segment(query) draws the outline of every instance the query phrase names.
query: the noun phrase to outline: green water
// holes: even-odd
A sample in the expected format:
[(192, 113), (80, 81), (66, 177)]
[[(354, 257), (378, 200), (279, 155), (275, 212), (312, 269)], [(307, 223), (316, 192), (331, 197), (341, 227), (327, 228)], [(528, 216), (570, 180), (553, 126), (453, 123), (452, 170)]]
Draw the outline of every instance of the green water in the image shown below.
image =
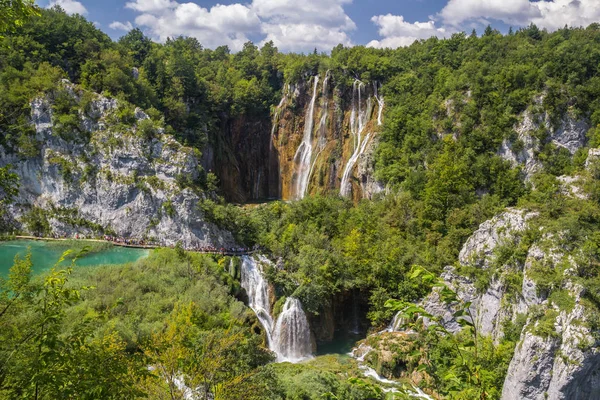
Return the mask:
[[(0, 242), (0, 276), (6, 277), (16, 255), (25, 256), (28, 246), (31, 250), (33, 266), (33, 272), (38, 273), (50, 269), (57, 263), (66, 248), (54, 245), (48, 245), (48, 242), (40, 241), (19, 240), (15, 241)], [(77, 266), (90, 266), (122, 264), (133, 262), (148, 255), (149, 251), (145, 249), (126, 248), (122, 247), (113, 246), (108, 249), (93, 253), (78, 259), (76, 263)], [(69, 260), (60, 265), (65, 266), (71, 265)]]
[(350, 333), (346, 333), (336, 332), (332, 341), (327, 343), (317, 343), (317, 355), (326, 355), (335, 354), (344, 355), (350, 352), (355, 346), (357, 342), (365, 338), (365, 335), (357, 335)]

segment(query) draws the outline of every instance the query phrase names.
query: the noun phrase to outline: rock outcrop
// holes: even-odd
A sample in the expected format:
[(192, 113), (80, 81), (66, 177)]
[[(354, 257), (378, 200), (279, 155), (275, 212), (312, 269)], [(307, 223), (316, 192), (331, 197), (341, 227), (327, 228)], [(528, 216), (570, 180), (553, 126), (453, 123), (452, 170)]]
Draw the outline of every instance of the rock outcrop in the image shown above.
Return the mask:
[[(517, 140), (513, 142), (506, 139), (501, 144), (498, 154), (504, 159), (510, 162), (515, 167), (520, 165), (523, 169), (526, 180), (530, 180), (532, 176), (542, 170), (542, 163), (537, 156), (543, 145), (550, 142), (557, 147), (566, 149), (573, 156), (577, 150), (585, 146), (587, 141), (586, 135), (591, 126), (587, 120), (577, 118), (567, 113), (563, 117), (557, 127), (552, 123), (548, 113), (540, 114), (535, 114), (529, 109), (522, 114), (521, 121), (513, 128), (517, 135)], [(541, 98), (537, 98), (535, 103), (538, 107), (541, 103)]]
[[(57, 134), (55, 117), (49, 98), (39, 98), (31, 102), (31, 122), (35, 129), (39, 152), (36, 156), (24, 158), (8, 149), (0, 148), (0, 165), (11, 164), (21, 180), (19, 195), (11, 209), (16, 223), (25, 230), (29, 226), (23, 223), (23, 218), (34, 206), (43, 209), (53, 234), (70, 236), (101, 231), (128, 238), (152, 238), (164, 245), (172, 245), (179, 241), (185, 246), (206, 245), (224, 246), (234, 243), (231, 234), (204, 220), (198, 204), (206, 195), (188, 183), (197, 181), (202, 171), (199, 165), (199, 153), (183, 146), (149, 122), (141, 123), (149, 118), (142, 110), (136, 109), (133, 115), (135, 121), (128, 127), (113, 122), (120, 104), (115, 100), (93, 94), (93, 99), (86, 109), (79, 112), (80, 136), (89, 138), (84, 140), (68, 140)], [(79, 102), (84, 92), (68, 82), (62, 82), (63, 87)]]
[[(459, 268), (474, 268), (487, 271), (490, 280), (484, 288), (476, 285), (475, 280), (460, 275), (456, 267), (447, 267), (441, 277), (449, 287), (456, 291), (462, 300), (472, 302), (471, 311), (479, 332), (484, 335), (490, 335), (497, 342), (503, 337), (505, 323), (512, 323), (519, 327), (517, 321), (521, 318), (524, 323), (505, 381), (502, 394), (502, 400), (526, 399), (531, 400), (593, 399), (600, 398), (600, 349), (597, 345), (582, 298), (585, 291), (570, 278), (571, 271), (577, 268), (575, 258), (562, 252), (556, 237), (550, 234), (545, 234), (530, 246), (524, 261), (514, 260), (508, 262), (498, 259), (501, 248), (515, 248), (520, 245), (522, 235), (536, 217), (535, 213), (514, 209), (509, 210), (486, 222), (467, 240), (459, 255)], [(440, 318), (441, 322), (453, 333), (462, 329), (453, 315), (457, 307), (441, 302), (435, 290), (421, 303), (428, 312)], [(540, 265), (547, 271), (564, 270), (560, 291), (565, 295), (570, 306), (553, 301), (536, 283)], [(519, 290), (511, 289), (507, 279), (510, 275), (521, 274), (522, 280)]]

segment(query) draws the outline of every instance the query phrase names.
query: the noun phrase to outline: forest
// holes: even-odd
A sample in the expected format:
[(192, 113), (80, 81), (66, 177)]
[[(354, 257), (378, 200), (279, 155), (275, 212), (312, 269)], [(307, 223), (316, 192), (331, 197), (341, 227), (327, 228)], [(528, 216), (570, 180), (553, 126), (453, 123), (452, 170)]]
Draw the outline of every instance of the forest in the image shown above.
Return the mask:
[[(359, 293), (364, 331), (376, 332), (386, 327), (397, 312), (429, 295), (446, 266), (456, 266), (483, 293), (501, 273), (503, 265), (522, 265), (533, 243), (549, 236), (560, 238), (563, 252), (578, 259), (572, 279), (586, 289), (582, 301), (591, 312), (587, 322), (596, 335), (600, 326), (600, 163), (588, 160), (588, 150), (600, 146), (600, 24), (548, 32), (533, 25), (503, 34), (489, 27), (483, 32), (461, 33), (446, 39), (430, 38), (396, 50), (337, 46), (327, 53), (296, 54), (279, 52), (272, 42), (259, 46), (249, 42), (236, 54), (224, 46), (209, 50), (192, 37), (177, 37), (158, 44), (135, 28), (115, 42), (80, 15), (69, 16), (59, 7), (38, 11), (0, 37), (0, 147), (25, 159), (36, 154), (41, 146), (29, 121), (32, 99), (43, 94), (53, 100), (53, 130), (65, 141), (84, 144), (89, 138), (78, 117), (92, 100), (74, 103), (60, 83), (65, 79), (88, 91), (118, 99), (120, 105), (113, 127), (133, 125), (136, 106), (151, 117), (137, 132), (148, 137), (169, 133), (201, 155), (208, 143), (217, 143), (227, 121), (240, 116), (270, 119), (286, 83), (295, 83), (330, 70), (340, 91), (351, 88), (354, 80), (381, 82), (385, 105), (383, 126), (375, 156), (375, 177), (386, 186), (386, 194), (356, 202), (336, 195), (312, 196), (293, 202), (274, 201), (242, 208), (225, 201), (216, 173), (203, 169), (195, 182), (180, 182), (205, 196), (198, 206), (206, 219), (233, 233), (240, 246), (260, 246), (278, 265), (265, 272), (278, 297), (275, 309), (290, 295), (301, 300), (304, 309), (316, 322), (340, 298)], [(8, 277), (0, 277), (0, 398), (64, 399), (181, 399), (185, 395), (179, 381), (203, 391), (201, 399), (392, 399), (342, 357), (326, 356), (302, 365), (276, 364), (266, 347), (256, 317), (246, 306), (238, 275), (229, 273), (230, 264), (239, 262), (223, 256), (201, 256), (179, 248), (154, 250), (149, 257), (132, 264), (78, 269), (76, 252), (64, 255), (73, 265), (33, 276), (30, 257), (16, 258)], [(427, 374), (426, 384), (436, 398), (499, 399), (510, 361), (525, 321), (508, 322), (503, 339), (495, 341), (469, 328), (457, 334), (422, 328), (409, 351), (402, 350), (407, 371)], [(477, 227), (509, 207), (537, 214), (517, 245), (496, 248), (496, 264), (487, 270), (458, 265), (459, 251)], [(499, 155), (498, 149), (508, 140), (516, 151), (525, 147), (515, 128), (526, 111), (547, 116), (549, 128), (535, 131), (542, 146), (534, 153), (542, 168), (531, 176)], [(590, 121), (585, 144), (573, 154), (550, 141), (549, 131), (559, 129), (566, 116)], [(572, 307), (561, 271), (536, 269), (533, 279), (560, 311)], [(18, 178), (8, 166), (0, 169), (0, 221), (18, 191)], [(508, 292), (517, 293), (523, 283), (523, 272), (515, 268), (502, 275)], [(582, 197), (573, 197), (564, 191), (560, 176), (579, 176)], [(529, 315), (547, 335), (555, 335), (546, 312)]]

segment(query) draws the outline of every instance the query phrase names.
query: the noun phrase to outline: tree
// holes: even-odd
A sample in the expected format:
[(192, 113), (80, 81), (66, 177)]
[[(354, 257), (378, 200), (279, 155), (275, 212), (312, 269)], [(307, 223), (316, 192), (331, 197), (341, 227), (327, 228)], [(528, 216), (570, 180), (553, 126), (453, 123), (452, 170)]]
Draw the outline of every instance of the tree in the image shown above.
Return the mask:
[(119, 39), (118, 43), (124, 47), (129, 53), (133, 58), (137, 66), (141, 66), (149, 53), (151, 49), (152, 45), (151, 39), (144, 35), (142, 31), (139, 28), (135, 28)]
[(2, 34), (8, 32), (12, 32), (17, 28), (23, 25), (27, 19), (33, 16), (40, 16), (39, 6), (35, 5), (35, 0), (0, 0), (0, 38), (3, 38)]

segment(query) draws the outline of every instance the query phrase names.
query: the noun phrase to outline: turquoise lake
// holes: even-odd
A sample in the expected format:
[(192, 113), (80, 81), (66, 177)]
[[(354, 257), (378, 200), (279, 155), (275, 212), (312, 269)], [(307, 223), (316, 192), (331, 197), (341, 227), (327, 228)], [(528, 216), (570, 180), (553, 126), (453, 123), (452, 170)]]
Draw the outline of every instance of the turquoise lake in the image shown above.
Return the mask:
[[(39, 273), (43, 271), (48, 270), (56, 264), (67, 247), (53, 245), (49, 245), (50, 242), (30, 240), (18, 240), (12, 241), (0, 242), (0, 276), (6, 277), (16, 255), (24, 256), (27, 252), (28, 247), (31, 250), (34, 273)], [(88, 267), (102, 265), (110, 265), (130, 263), (147, 256), (150, 250), (144, 249), (128, 248), (113, 246), (108, 249), (93, 253), (78, 259), (75, 266)], [(65, 266), (70, 265), (70, 259), (60, 265)]]

